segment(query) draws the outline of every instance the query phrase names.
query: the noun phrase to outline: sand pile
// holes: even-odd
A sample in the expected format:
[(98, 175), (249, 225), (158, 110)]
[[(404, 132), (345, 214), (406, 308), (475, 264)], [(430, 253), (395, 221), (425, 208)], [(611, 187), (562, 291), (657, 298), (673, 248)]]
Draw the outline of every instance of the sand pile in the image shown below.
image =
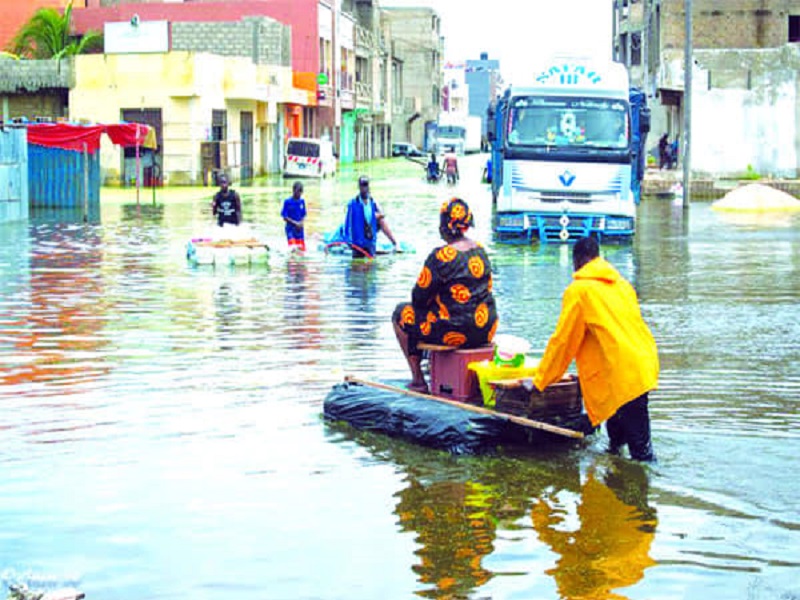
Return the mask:
[(800, 200), (787, 193), (763, 184), (749, 184), (731, 191), (722, 198), (711, 205), (714, 210), (737, 212), (800, 212)]

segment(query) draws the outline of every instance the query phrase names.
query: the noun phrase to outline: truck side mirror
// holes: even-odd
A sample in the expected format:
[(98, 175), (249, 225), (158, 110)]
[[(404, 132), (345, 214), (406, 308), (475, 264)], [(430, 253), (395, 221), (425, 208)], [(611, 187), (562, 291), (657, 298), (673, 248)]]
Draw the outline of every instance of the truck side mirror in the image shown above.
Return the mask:
[(649, 108), (643, 107), (640, 113), (639, 118), (639, 125), (640, 133), (643, 134), (649, 133), (651, 128), (651, 113)]
[(492, 143), (496, 141), (496, 136), (494, 130), (489, 130), (487, 133), (487, 140)]

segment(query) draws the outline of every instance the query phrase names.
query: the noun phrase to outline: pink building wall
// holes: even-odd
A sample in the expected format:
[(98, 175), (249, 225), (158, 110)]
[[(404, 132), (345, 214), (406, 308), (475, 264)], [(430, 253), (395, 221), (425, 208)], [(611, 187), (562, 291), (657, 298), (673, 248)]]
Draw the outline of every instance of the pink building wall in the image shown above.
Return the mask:
[(319, 70), (320, 59), (319, 52), (318, 0), (270, 0), (196, 1), (188, 3), (173, 3), (149, 2), (100, 7), (99, 0), (88, 0), (89, 7), (73, 12), (73, 26), (76, 33), (83, 33), (88, 30), (102, 31), (105, 22), (129, 21), (136, 13), (142, 21), (163, 20), (174, 22), (214, 22), (237, 21), (246, 16), (266, 16), (290, 26), (292, 41), (292, 68), (295, 73), (316, 74)]

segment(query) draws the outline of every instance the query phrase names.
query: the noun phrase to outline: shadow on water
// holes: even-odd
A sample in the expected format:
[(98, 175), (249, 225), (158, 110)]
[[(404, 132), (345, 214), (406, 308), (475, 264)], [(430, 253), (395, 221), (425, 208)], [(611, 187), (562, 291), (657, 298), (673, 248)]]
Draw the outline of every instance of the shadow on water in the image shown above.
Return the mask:
[[(609, 456), (595, 456), (587, 462), (579, 453), (558, 449), (506, 453), (503, 457), (457, 458), (441, 452), (422, 451), (401, 441), (353, 430), (343, 425), (331, 425), (343, 438), (366, 448), (375, 459), (395, 465), (402, 474), (402, 488), (395, 493), (396, 503), (394, 510), (400, 530), (415, 534), (417, 562), (412, 567), (420, 587), (415, 594), (429, 598), (510, 597), (523, 586), (531, 597), (591, 598), (623, 598), (613, 591), (642, 581), (646, 569), (657, 564), (650, 554), (658, 523), (656, 511), (650, 500), (650, 474), (645, 466)], [(519, 579), (541, 570), (551, 578), (544, 583), (538, 576), (520, 585)], [(521, 542), (524, 538), (528, 550), (520, 554), (509, 542)]]

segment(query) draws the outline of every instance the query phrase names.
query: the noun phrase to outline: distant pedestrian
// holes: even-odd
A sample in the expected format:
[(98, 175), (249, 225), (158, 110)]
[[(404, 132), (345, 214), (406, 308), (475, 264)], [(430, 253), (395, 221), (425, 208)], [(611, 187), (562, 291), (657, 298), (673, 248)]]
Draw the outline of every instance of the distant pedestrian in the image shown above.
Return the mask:
[(668, 168), (670, 163), (669, 152), (669, 143), (668, 134), (664, 133), (660, 138), (658, 143), (659, 161), (659, 168), (662, 169)]
[(669, 153), (669, 163), (668, 168), (673, 169), (677, 169), (678, 164), (679, 142), (679, 136), (676, 135), (675, 140), (670, 144)]
[(443, 162), (444, 162), (444, 169), (448, 184), (453, 185), (459, 180), (458, 162), (457, 157), (454, 151), (450, 151), (445, 154)]
[(221, 227), (225, 224), (239, 225), (242, 219), (242, 211), (241, 200), (237, 192), (229, 187), (229, 181), (227, 175), (223, 174), (217, 179), (221, 189), (215, 194), (212, 203), (212, 213), (217, 219), (217, 225)]
[(345, 221), (340, 231), (340, 238), (352, 248), (354, 258), (372, 258), (376, 255), (377, 247), (377, 235), (379, 231), (383, 232), (391, 242), (395, 251), (397, 251), (397, 242), (382, 211), (370, 193), (370, 182), (366, 176), (361, 176), (358, 181), (359, 193), (348, 203)]
[(301, 181), (296, 181), (293, 185), (293, 191), (291, 196), (284, 201), (281, 215), (285, 222), (285, 231), (289, 248), (291, 250), (305, 251), (304, 232), (304, 220), (307, 215), (305, 200), (302, 197), (304, 189)]

